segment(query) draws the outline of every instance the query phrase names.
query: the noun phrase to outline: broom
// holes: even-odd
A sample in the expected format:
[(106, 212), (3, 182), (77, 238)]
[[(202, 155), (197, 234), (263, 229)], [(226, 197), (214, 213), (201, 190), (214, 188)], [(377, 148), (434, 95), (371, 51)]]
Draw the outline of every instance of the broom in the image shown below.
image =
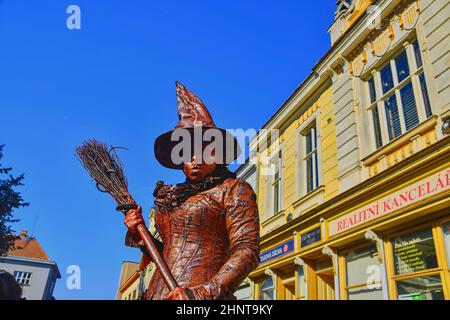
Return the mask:
[[(128, 191), (128, 184), (124, 172), (122, 164), (115, 150), (120, 147), (109, 147), (105, 144), (93, 139), (82, 142), (84, 143), (76, 149), (76, 153), (79, 159), (85, 168), (96, 183), (97, 188), (102, 192), (110, 194), (115, 200), (117, 204), (116, 210), (126, 213), (129, 209), (137, 209), (137, 204)], [(138, 224), (137, 230), (152, 260), (160, 271), (164, 281), (171, 291), (178, 287), (177, 283), (160, 253), (155, 244), (152, 237), (144, 224)]]

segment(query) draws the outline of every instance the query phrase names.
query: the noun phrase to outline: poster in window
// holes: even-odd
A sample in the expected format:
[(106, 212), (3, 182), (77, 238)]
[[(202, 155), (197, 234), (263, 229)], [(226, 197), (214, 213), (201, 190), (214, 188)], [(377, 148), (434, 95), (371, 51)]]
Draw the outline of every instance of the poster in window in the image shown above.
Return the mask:
[(394, 263), (395, 271), (396, 275), (416, 272), (423, 270), (435, 268), (438, 266), (435, 247), (431, 228), (420, 231), (393, 239), (393, 243)]

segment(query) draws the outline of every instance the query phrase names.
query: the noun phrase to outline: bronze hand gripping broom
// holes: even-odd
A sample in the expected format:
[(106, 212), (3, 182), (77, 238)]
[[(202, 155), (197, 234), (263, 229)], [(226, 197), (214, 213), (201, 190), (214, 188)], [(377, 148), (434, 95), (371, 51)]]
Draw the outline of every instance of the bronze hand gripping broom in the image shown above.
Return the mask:
[[(108, 149), (107, 145), (94, 139), (83, 142), (80, 147), (76, 148), (76, 153), (85, 168), (96, 183), (99, 190), (108, 193), (116, 200), (117, 204), (116, 210), (126, 213), (129, 209), (137, 209), (138, 206), (128, 191), (128, 184), (124, 173), (122, 164), (115, 151), (115, 148)], [(139, 235), (143, 241), (148, 252), (152, 260), (160, 271), (163, 279), (170, 290), (176, 289), (178, 285), (167, 265), (156, 246), (150, 233), (144, 224), (138, 224), (137, 229)]]

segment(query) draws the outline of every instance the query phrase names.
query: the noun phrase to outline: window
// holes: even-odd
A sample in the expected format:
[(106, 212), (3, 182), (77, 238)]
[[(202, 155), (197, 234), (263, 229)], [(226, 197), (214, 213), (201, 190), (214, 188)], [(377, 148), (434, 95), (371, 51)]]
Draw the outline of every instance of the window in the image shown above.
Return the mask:
[(387, 119), (389, 138), (391, 140), (395, 138), (401, 134), (401, 127), (398, 109), (397, 104), (396, 96), (394, 94), (387, 98), (384, 103), (385, 107), (386, 117)]
[(273, 162), (274, 170), (272, 186), (273, 194), (273, 214), (277, 214), (281, 209), (281, 177), (282, 163), (282, 159), (281, 150), (280, 150), (277, 155)]
[[(378, 108), (374, 106), (371, 110), (374, 129), (376, 147), (379, 148), (382, 146), (382, 142), (381, 129), (379, 119), (379, 115)], [(375, 103), (377, 99), (376, 97), (376, 93), (375, 84), (373, 77), (368, 80), (368, 84), (370, 103), (371, 104)]]
[(380, 70), (379, 74), (371, 77), (367, 81), (367, 90), (369, 118), (372, 123), (372, 127), (374, 139), (374, 144), (377, 149), (392, 140), (398, 137), (407, 131), (412, 129), (432, 115), (429, 99), (425, 76), (423, 72), (423, 62), (418, 41), (416, 40), (401, 51)]
[(28, 272), (16, 271), (14, 271), (14, 276), (16, 280), (19, 285), (23, 285), (27, 286), (30, 285), (31, 277), (32, 273)]
[(439, 275), (432, 276), (426, 276), (420, 277), (397, 281), (397, 292), (399, 300), (444, 300), (444, 298), (441, 280)]
[(419, 78), (421, 89), (423, 96), (426, 114), (427, 117), (431, 117), (432, 114), (429, 99), (428, 92), (425, 80), (425, 76), (422, 72), (419, 76)]
[(435, 241), (431, 227), (418, 230), (392, 238), (393, 272), (393, 279), (397, 293), (397, 299), (402, 300), (440, 300), (444, 298), (440, 269), (436, 251)]
[(382, 289), (379, 269), (378, 256), (375, 244), (369, 246), (357, 249), (351, 251), (345, 255), (346, 275), (346, 284), (347, 300), (379, 300), (383, 299)]
[(388, 64), (381, 70), (381, 77), (383, 92), (384, 95), (392, 89), (394, 85), (392, 73), (391, 66), (392, 65)]
[(244, 283), (241, 284), (235, 294), (237, 300), (252, 300), (252, 289), (249, 283), (244, 282)]
[(308, 128), (306, 132), (304, 132), (304, 155), (303, 160), (305, 164), (306, 182), (306, 193), (311, 192), (319, 186), (318, 162), (317, 147), (317, 136), (316, 125), (315, 123), (310, 127)]
[(260, 286), (260, 290), (259, 299), (262, 300), (273, 300), (274, 298), (274, 287), (273, 278), (270, 276), (266, 278), (264, 282), (262, 282)]
[(382, 141), (381, 130), (380, 126), (378, 109), (376, 107), (372, 109), (372, 115), (373, 119), (374, 131), (375, 137), (376, 147), (379, 148), (382, 146)]
[(442, 228), (444, 236), (445, 245), (447, 260), (449, 267), (450, 265), (450, 222), (448, 222), (444, 224), (443, 223)]
[(435, 268), (438, 266), (436, 252), (431, 228), (427, 228), (427, 229), (404, 236), (393, 238), (394, 270), (396, 275), (400, 275), (423, 270)]
[(306, 280), (305, 276), (304, 269), (303, 267), (299, 267), (297, 271), (298, 280), (297, 297), (298, 300), (305, 300), (306, 298)]

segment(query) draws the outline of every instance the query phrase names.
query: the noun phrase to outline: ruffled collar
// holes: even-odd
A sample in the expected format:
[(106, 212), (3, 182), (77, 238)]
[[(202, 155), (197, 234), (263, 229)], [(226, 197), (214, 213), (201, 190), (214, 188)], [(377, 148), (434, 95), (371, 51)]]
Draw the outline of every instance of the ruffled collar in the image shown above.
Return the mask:
[(227, 178), (236, 178), (236, 174), (232, 172), (225, 166), (219, 165), (214, 172), (210, 175), (197, 182), (193, 182), (188, 179), (183, 183), (175, 185), (164, 185), (164, 181), (159, 180), (153, 193), (155, 199), (154, 203), (159, 208), (160, 212), (164, 213), (168, 211), (171, 211), (180, 206), (189, 198), (200, 192), (211, 189), (218, 185), (223, 183)]

